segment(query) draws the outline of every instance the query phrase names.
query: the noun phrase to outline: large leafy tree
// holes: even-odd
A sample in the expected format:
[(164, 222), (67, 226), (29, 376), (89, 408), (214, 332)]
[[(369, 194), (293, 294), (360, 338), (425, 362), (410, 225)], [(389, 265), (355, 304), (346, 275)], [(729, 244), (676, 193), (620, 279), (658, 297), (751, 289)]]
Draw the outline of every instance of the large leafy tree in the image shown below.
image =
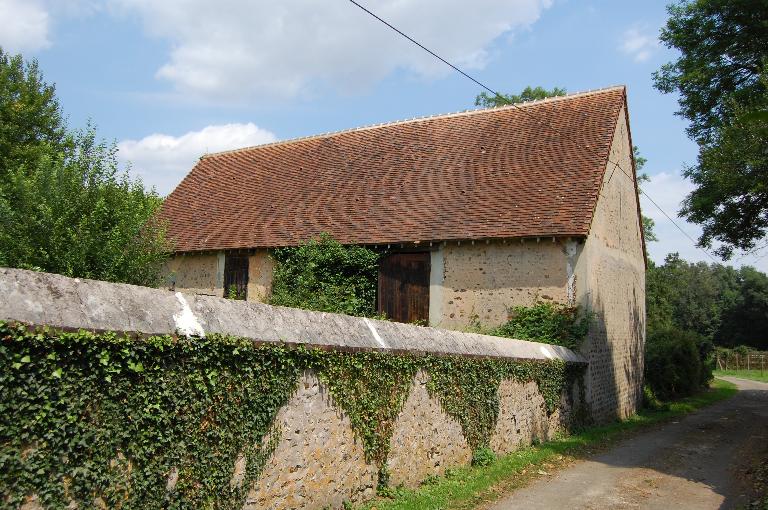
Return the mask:
[(80, 132), (68, 132), (52, 86), (44, 82), (35, 62), (25, 63), (20, 56), (11, 57), (0, 50), (0, 204), (0, 265), (41, 270), (72, 276), (146, 285), (159, 283), (161, 266), (168, 250), (163, 228), (153, 220), (161, 201), (154, 191), (147, 192), (140, 181), (131, 180), (119, 167), (114, 146), (99, 141), (92, 126)]
[(768, 276), (750, 267), (735, 268), (718, 264), (692, 263), (683, 260), (676, 254), (669, 254), (662, 265), (649, 264), (646, 281), (647, 317), (647, 326), (649, 333), (673, 328), (697, 333), (702, 339), (720, 346), (748, 345), (768, 349)]
[(25, 62), (21, 55), (10, 56), (0, 48), (0, 179), (6, 179), (9, 169), (34, 166), (50, 149), (63, 150), (67, 144), (66, 131), (62, 113), (55, 95), (55, 87), (45, 83), (35, 61)]
[[(551, 97), (564, 96), (567, 92), (565, 88), (557, 87), (549, 89), (539, 86), (534, 87), (528, 86), (519, 94), (504, 94), (500, 93), (494, 96), (486, 92), (482, 92), (475, 97), (475, 105), (488, 108), (505, 106), (528, 101), (545, 99)], [(650, 181), (649, 175), (640, 172), (646, 163), (647, 159), (641, 156), (636, 145), (633, 150), (636, 166), (638, 187), (641, 183)], [(645, 241), (649, 242), (658, 240), (654, 232), (655, 222), (650, 217), (642, 216), (642, 225)]]
[(730, 257), (734, 249), (749, 250), (754, 248), (768, 232), (768, 145), (768, 76), (765, 71), (768, 58), (768, 0), (688, 0), (668, 7), (670, 18), (661, 33), (661, 41), (667, 46), (678, 50), (681, 54), (675, 61), (665, 64), (654, 76), (656, 87), (664, 93), (679, 93), (680, 115), (689, 120), (688, 135), (701, 146), (697, 163), (685, 169), (684, 174), (697, 186), (686, 199), (681, 212), (687, 219), (702, 225), (703, 233), (699, 241), (701, 246), (710, 247), (715, 240), (724, 244), (715, 251), (725, 258)]

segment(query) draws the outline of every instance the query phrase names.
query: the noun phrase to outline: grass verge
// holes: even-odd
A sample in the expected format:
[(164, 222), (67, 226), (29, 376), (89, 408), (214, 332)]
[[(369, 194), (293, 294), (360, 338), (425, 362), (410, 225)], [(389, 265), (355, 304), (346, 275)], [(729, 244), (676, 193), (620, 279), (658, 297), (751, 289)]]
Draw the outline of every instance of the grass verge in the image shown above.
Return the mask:
[(471, 509), (482, 503), (493, 501), (500, 496), (525, 485), (531, 479), (544, 474), (549, 470), (559, 467), (607, 446), (631, 432), (684, 415), (700, 408), (732, 396), (737, 392), (736, 385), (716, 379), (709, 390), (695, 396), (669, 403), (656, 410), (643, 410), (626, 420), (602, 426), (589, 428), (577, 433), (535, 446), (528, 447), (498, 458), (488, 466), (478, 467), (462, 467), (448, 470), (445, 476), (431, 479), (415, 490), (401, 488), (393, 489), (393, 498), (380, 498), (366, 504), (363, 508), (373, 510)]
[(716, 370), (712, 373), (716, 376), (728, 376), (768, 383), (768, 369), (763, 371), (757, 370)]

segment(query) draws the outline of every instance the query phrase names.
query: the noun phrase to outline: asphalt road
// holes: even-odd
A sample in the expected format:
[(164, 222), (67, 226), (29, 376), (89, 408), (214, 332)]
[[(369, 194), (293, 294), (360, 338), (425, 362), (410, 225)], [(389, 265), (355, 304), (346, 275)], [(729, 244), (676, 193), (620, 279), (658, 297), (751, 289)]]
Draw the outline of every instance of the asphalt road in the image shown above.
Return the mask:
[(495, 510), (530, 509), (694, 509), (699, 510), (741, 508), (749, 502), (746, 472), (755, 459), (768, 455), (768, 384), (725, 377), (741, 389), (734, 397), (696, 412), (682, 419), (624, 441), (609, 451), (537, 480), (530, 485), (506, 496), (487, 508)]

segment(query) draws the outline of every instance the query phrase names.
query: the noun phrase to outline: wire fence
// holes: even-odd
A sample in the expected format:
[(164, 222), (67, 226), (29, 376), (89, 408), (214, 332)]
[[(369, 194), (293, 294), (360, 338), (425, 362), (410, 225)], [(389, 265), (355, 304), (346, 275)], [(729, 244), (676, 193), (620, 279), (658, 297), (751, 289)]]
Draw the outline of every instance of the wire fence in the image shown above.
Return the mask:
[(759, 370), (761, 375), (768, 371), (768, 353), (762, 352), (757, 352), (746, 354), (730, 353), (728, 354), (716, 353), (716, 367), (720, 370)]

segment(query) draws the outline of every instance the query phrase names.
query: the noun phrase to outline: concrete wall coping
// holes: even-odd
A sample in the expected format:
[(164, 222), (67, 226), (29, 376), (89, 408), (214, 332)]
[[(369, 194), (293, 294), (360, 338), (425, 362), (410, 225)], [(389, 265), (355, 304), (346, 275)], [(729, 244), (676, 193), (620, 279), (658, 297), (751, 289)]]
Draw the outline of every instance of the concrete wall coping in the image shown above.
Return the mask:
[(127, 332), (143, 335), (181, 334), (203, 336), (209, 334), (231, 335), (266, 343), (283, 343), (341, 350), (402, 352), (534, 360), (558, 359), (576, 363), (586, 363), (582, 356), (564, 347), (532, 342), (320, 312), (302, 310), (200, 295), (195, 295), (124, 284), (65, 277), (60, 275), (0, 267), (0, 320), (25, 322), (32, 325), (66, 329)]

